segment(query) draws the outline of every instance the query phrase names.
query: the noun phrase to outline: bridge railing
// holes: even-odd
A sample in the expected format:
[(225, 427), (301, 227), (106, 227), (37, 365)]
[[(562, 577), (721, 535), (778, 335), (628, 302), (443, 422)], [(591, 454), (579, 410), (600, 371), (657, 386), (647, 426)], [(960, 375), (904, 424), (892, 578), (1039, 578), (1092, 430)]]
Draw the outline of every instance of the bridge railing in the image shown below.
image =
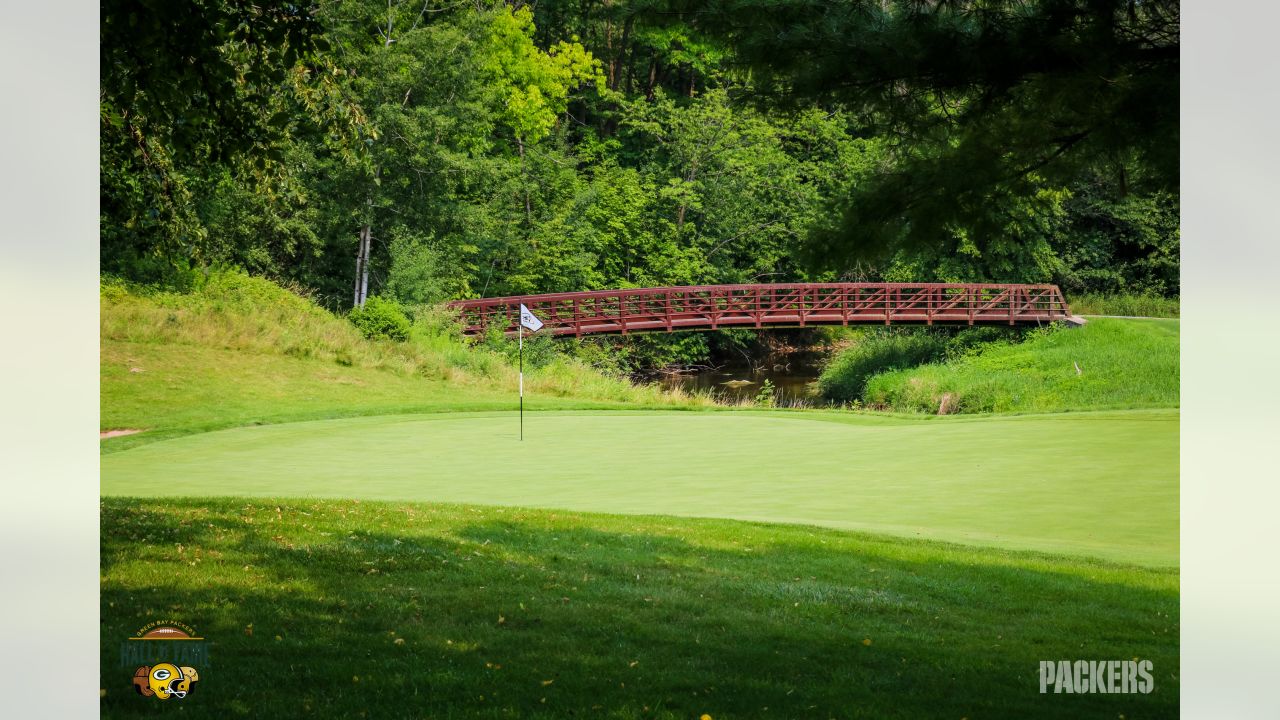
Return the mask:
[(1034, 324), (1064, 320), (1072, 314), (1060, 290), (1054, 285), (999, 284), (807, 283), (785, 284), (690, 286), (612, 290), (517, 296), (458, 301), (449, 305), (460, 312), (465, 334), (482, 334), (494, 325), (507, 334), (515, 334), (521, 306), (522, 302), (546, 324), (544, 330), (554, 335), (574, 335), (746, 327), (870, 324)]

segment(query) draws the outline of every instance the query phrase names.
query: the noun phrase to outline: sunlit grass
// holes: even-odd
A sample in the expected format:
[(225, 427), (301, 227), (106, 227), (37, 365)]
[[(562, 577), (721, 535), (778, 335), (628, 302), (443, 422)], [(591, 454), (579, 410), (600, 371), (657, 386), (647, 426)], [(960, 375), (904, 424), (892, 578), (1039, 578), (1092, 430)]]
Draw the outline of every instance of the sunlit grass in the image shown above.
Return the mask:
[(1180, 299), (1149, 295), (1123, 294), (1085, 294), (1072, 296), (1068, 298), (1072, 312), (1079, 315), (1104, 315), (1136, 317), (1178, 318), (1180, 313)]
[(1177, 320), (1127, 320), (1094, 318), (1083, 329), (1050, 328), (1019, 343), (1003, 343), (981, 347), (979, 352), (954, 360), (875, 375), (867, 383), (864, 397), (866, 404), (901, 411), (932, 412), (1022, 412), (1138, 408), (1177, 407), (1179, 403), (1179, 324)]

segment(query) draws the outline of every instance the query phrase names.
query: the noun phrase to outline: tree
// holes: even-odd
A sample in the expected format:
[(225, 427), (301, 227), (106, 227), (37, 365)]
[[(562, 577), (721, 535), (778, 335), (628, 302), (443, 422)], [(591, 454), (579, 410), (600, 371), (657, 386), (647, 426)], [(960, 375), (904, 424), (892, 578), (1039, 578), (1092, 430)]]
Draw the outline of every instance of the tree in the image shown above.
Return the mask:
[[(847, 263), (858, 258), (885, 257), (899, 248), (945, 243), (962, 231), (979, 251), (1002, 238), (1011, 205), (1035, 200), (1042, 186), (1065, 187), (1088, 171), (1112, 171), (1121, 192), (1177, 190), (1179, 19), (1177, 0), (947, 0), (719, 0), (697, 4), (675, 0), (673, 6), (705, 32), (721, 37), (755, 70), (763, 95), (774, 101), (839, 103), (877, 123), (880, 133), (899, 139), (892, 166), (877, 179), (856, 188), (834, 207), (839, 220), (817, 228), (810, 238), (810, 259), (820, 264)], [(1122, 160), (1141, 165), (1148, 186), (1136, 189), (1127, 180)]]
[[(313, 7), (279, 1), (211, 0), (171, 3), (146, 0), (104, 0), (101, 11), (100, 49), (101, 57), (101, 256), (103, 269), (146, 279), (162, 277), (176, 268), (255, 258), (244, 264), (270, 273), (303, 246), (314, 246), (308, 229), (297, 224), (302, 196), (283, 159), (295, 134), (346, 136), (363, 123), (363, 116), (337, 96), (332, 73), (316, 52), (326, 47)], [(272, 235), (253, 248), (236, 244), (264, 230)], [(209, 218), (235, 226), (230, 233), (209, 232)]]

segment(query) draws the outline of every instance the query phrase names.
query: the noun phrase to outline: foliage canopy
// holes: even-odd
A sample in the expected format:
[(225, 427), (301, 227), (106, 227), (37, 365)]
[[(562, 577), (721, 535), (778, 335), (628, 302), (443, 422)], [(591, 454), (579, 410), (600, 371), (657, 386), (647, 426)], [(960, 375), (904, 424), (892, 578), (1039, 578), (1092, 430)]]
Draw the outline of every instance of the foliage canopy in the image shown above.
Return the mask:
[[(371, 231), (370, 291), (410, 305), (459, 297), (670, 284), (823, 280), (1053, 281), (1069, 292), (1178, 293), (1177, 107), (1177, 3), (1074, 0), (955, 2), (768, 0), (590, 0), (579, 5), (340, 0), (319, 5), (205, 0), (179, 5), (113, 0), (102, 6), (101, 264), (104, 271), (137, 280), (183, 283), (193, 269), (230, 266), (307, 288), (333, 310), (349, 304), (356, 240), (365, 225)], [(633, 340), (628, 350), (650, 357), (693, 359), (726, 338)]]

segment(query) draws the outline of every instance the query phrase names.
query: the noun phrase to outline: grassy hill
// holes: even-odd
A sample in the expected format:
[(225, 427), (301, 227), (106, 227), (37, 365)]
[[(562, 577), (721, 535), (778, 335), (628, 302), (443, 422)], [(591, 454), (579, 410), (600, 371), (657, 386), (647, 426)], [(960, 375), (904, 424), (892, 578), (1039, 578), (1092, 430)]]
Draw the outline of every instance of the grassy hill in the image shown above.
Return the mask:
[[(508, 357), (492, 349), (467, 345), (447, 318), (425, 311), (416, 318), (409, 341), (367, 340), (348, 322), (303, 297), (271, 282), (233, 272), (215, 272), (189, 292), (157, 291), (104, 281), (101, 294), (101, 429), (139, 429), (147, 432), (104, 441), (104, 452), (113, 452), (160, 439), (236, 426), (387, 413), (507, 410), (515, 406), (518, 373)], [(640, 385), (600, 372), (581, 362), (554, 355), (546, 366), (526, 366), (526, 409), (652, 407), (705, 407), (711, 400)]]
[[(954, 413), (1056, 412), (1090, 410), (1179, 407), (1179, 320), (1093, 318), (1082, 328), (1051, 327), (1035, 331), (1019, 342), (1009, 341), (980, 344), (952, 359), (873, 374), (866, 381), (861, 400), (868, 406), (901, 412)], [(838, 387), (841, 373), (864, 369), (838, 356), (821, 381)]]

